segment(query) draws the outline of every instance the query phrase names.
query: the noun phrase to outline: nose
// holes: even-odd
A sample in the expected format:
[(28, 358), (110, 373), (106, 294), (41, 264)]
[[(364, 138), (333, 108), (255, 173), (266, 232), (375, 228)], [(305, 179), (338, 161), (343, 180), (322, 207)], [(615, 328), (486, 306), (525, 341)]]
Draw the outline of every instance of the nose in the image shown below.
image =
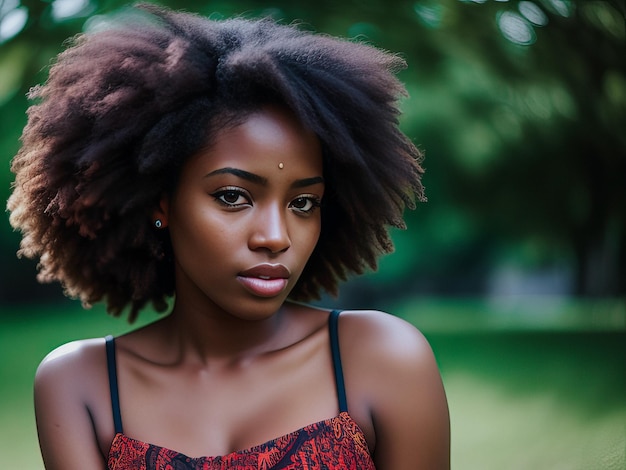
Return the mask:
[(274, 254), (286, 251), (291, 245), (287, 223), (285, 219), (286, 215), (280, 206), (276, 204), (268, 207), (264, 210), (258, 211), (254, 219), (254, 226), (249, 239), (249, 248), (252, 250), (260, 250), (264, 249)]

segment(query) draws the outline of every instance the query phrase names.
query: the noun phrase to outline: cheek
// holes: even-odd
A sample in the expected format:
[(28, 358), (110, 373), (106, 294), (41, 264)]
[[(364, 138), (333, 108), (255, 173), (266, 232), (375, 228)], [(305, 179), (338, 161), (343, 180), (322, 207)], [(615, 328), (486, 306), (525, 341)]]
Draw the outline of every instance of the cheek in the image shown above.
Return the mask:
[(316, 246), (320, 236), (321, 230), (321, 219), (318, 214), (314, 220), (310, 220), (311, 223), (301, 228), (300, 232), (297, 238), (298, 242), (302, 245), (302, 249), (304, 250), (310, 255)]
[(240, 242), (237, 232), (228, 222), (207, 211), (197, 213), (191, 218), (182, 222), (179, 220), (175, 232), (176, 240), (180, 246), (189, 251), (195, 250), (199, 253), (205, 253), (213, 251), (221, 253), (230, 246)]
[(170, 220), (170, 232), (172, 243), (176, 256), (187, 255), (194, 256), (194, 254), (205, 253), (210, 252), (211, 248), (223, 240), (228, 238), (223, 232), (222, 226), (214, 220), (210, 211), (205, 208), (203, 204), (193, 198), (180, 198), (173, 207)]

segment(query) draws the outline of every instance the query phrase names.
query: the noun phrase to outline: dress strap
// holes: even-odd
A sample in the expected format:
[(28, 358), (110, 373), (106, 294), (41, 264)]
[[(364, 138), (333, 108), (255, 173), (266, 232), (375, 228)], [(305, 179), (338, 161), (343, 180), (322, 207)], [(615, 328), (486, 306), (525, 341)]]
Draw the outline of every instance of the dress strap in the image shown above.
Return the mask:
[(114, 337), (110, 335), (105, 337), (108, 374), (112, 407), (112, 411), (115, 431), (116, 434), (123, 432), (120, 408), (117, 378), (116, 358)]
[(329, 329), (331, 349), (336, 386), (340, 412), (346, 412), (348, 411), (346, 394), (339, 346), (338, 329), (338, 321), (341, 310), (334, 310), (330, 312), (329, 321)]

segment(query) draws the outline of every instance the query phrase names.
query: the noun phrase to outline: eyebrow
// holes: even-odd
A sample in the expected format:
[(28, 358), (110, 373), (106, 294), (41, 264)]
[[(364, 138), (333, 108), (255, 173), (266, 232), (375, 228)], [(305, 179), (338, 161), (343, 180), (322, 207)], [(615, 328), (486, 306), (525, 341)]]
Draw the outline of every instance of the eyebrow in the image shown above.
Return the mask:
[[(221, 174), (230, 174), (259, 185), (267, 186), (268, 180), (264, 177), (240, 169), (229, 167), (219, 169), (215, 170), (205, 175), (205, 178)], [(290, 186), (293, 188), (301, 188), (324, 183), (324, 178), (320, 176), (319, 176), (297, 180)]]

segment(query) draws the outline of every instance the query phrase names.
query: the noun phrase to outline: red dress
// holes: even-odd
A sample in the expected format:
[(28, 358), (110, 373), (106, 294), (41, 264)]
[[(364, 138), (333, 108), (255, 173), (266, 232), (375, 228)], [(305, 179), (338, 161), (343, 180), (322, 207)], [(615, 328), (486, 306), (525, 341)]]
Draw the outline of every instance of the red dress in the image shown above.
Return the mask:
[(333, 311), (330, 316), (329, 327), (340, 411), (338, 416), (306, 426), (296, 431), (254, 447), (221, 456), (192, 458), (175, 451), (133, 439), (123, 434), (121, 423), (117, 385), (114, 342), (112, 337), (107, 337), (107, 348), (109, 375), (116, 433), (109, 452), (107, 470), (223, 470), (227, 469), (250, 470), (376, 470), (362, 431), (348, 413), (338, 346), (337, 327), (338, 311)]
[(339, 416), (307, 426), (297, 431), (246, 450), (234, 452), (223, 456), (191, 458), (175, 451), (138, 441), (119, 433), (114, 438), (109, 454), (108, 470), (220, 470), (230, 469), (245, 470), (276, 470), (327, 469), (374, 470), (374, 465), (362, 432), (346, 411), (342, 412)]

